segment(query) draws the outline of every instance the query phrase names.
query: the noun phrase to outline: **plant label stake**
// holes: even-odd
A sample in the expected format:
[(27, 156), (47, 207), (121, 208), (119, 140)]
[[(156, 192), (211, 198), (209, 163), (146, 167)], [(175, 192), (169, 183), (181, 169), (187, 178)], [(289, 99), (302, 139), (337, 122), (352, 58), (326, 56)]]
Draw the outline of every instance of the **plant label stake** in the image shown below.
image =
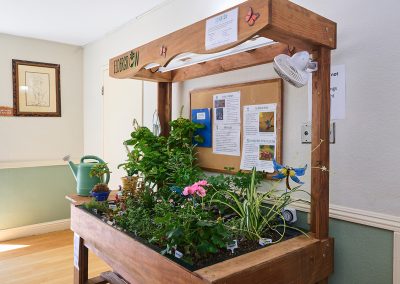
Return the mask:
[(259, 240), (259, 245), (264, 246), (269, 245), (267, 244), (272, 244), (273, 240), (272, 242), (272, 239), (266, 238), (262, 238), (260, 239)]
[(175, 254), (174, 254), (176, 258), (181, 259), (183, 257), (183, 253), (182, 253), (177, 250), (175, 250)]
[(229, 244), (227, 244), (227, 250), (231, 250), (232, 254), (234, 253), (234, 250), (238, 248), (238, 245), (237, 240), (234, 240), (233, 243)]
[(117, 210), (117, 206), (114, 204), (109, 204), (109, 209), (113, 210), (113, 211)]

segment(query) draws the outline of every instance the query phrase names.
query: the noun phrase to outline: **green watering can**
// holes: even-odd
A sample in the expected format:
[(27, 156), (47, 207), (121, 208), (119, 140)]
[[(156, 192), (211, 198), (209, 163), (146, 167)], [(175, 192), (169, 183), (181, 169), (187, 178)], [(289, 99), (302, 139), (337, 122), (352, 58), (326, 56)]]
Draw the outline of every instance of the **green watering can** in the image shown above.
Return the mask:
[[(104, 161), (96, 156), (89, 155), (81, 158), (79, 166), (74, 164), (74, 163), (70, 161), (68, 162), (70, 167), (77, 182), (77, 191), (78, 195), (83, 196), (89, 196), (92, 189), (95, 185), (99, 183), (103, 183), (108, 184), (111, 175), (107, 172), (105, 181), (97, 177), (90, 177), (89, 174), (94, 165), (100, 163), (104, 163)], [(97, 162), (83, 162), (86, 160), (94, 160)]]

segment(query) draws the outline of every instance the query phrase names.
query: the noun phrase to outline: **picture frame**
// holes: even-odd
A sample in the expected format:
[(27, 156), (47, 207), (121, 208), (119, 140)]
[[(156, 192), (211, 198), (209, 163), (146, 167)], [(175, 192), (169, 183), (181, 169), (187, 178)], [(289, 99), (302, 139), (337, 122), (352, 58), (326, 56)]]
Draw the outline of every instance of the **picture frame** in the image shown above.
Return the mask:
[(45, 117), (61, 117), (61, 101), (60, 78), (60, 65), (56, 64), (19, 60), (13, 59), (12, 62), (13, 86), (13, 100), (14, 116)]

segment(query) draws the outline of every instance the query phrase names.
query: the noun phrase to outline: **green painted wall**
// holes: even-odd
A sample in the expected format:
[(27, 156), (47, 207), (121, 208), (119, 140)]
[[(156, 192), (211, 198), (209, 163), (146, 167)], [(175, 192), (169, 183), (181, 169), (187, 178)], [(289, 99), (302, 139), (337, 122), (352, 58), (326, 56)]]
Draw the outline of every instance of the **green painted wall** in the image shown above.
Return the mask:
[[(330, 278), (329, 284), (392, 284), (393, 274), (393, 232), (334, 219), (330, 219), (330, 234), (335, 240), (335, 250), (334, 273)], [(307, 214), (300, 211), (298, 224), (302, 227), (307, 228), (306, 224)]]
[(68, 166), (53, 166), (49, 167), (22, 168), (16, 169), (0, 169), (0, 230), (46, 222), (69, 218), (69, 202), (63, 197), (67, 194), (75, 192), (76, 183)]

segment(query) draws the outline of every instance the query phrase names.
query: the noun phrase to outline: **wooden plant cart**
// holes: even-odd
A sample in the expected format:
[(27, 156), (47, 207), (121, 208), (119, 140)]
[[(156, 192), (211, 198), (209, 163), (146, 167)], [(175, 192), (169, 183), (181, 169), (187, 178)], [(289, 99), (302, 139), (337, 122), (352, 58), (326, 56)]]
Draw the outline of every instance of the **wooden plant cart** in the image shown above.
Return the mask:
[[(286, 0), (250, 0), (226, 11), (238, 8), (238, 36), (237, 41), (209, 50), (205, 48), (206, 19), (127, 52), (110, 60), (110, 76), (116, 78), (131, 78), (158, 82), (158, 107), (163, 135), (168, 135), (168, 123), (171, 119), (171, 105), (172, 83), (272, 62), (275, 56), (282, 53), (291, 54), (296, 51), (305, 50), (310, 52), (319, 66), (318, 71), (313, 73), (312, 100), (311, 204), (311, 230), (310, 237), (301, 236), (192, 272), (105, 223), (72, 204), (71, 209), (71, 228), (79, 237), (74, 239), (78, 253), (75, 268), (75, 283), (87, 283), (87, 248), (91, 250), (103, 259), (118, 273), (131, 283), (283, 283), (326, 283), (333, 270), (333, 239), (329, 237), (328, 227), (329, 221), (329, 139), (330, 117), (330, 70), (331, 50), (336, 49), (336, 23), (331, 21)], [(230, 49), (257, 36), (272, 39), (275, 43), (250, 51), (234, 54), (202, 63), (163, 73), (157, 72), (157, 68), (148, 68), (153, 62), (162, 67), (166, 66), (178, 55), (189, 52), (197, 54), (215, 53)], [(254, 22), (246, 19), (250, 9), (256, 16)]]

